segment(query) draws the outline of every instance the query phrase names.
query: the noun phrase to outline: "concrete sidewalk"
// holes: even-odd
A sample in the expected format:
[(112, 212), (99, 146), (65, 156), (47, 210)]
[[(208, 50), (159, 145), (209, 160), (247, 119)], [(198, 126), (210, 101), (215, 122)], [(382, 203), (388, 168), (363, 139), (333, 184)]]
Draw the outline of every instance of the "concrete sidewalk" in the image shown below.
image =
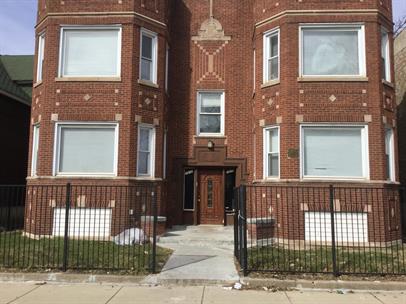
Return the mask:
[(240, 291), (232, 290), (227, 290), (221, 287), (204, 287), (200, 286), (192, 287), (150, 287), (123, 285), (75, 284), (66, 285), (54, 284), (37, 285), (33, 283), (0, 283), (0, 304), (22, 303), (35, 304), (60, 304), (64, 303), (69, 304), (75, 303), (80, 304), (106, 303), (113, 304), (140, 303), (150, 304), (161, 303), (188, 304), (217, 303), (248, 304), (252, 303), (261, 304), (269, 303), (286, 304), (312, 304), (316, 303), (341, 304), (406, 304), (406, 294), (402, 292), (361, 292), (340, 294), (336, 292), (320, 291), (299, 291), (277, 292), (244, 290)]

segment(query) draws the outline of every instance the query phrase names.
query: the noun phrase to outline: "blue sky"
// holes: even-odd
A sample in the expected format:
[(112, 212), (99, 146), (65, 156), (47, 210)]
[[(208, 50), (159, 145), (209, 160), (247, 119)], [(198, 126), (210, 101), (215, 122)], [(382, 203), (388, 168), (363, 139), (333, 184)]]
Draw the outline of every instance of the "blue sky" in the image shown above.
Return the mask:
[[(34, 54), (34, 27), (36, 19), (36, 12), (37, 0), (0, 0), (0, 54)], [(406, 0), (393, 0), (394, 10), (394, 19), (396, 20), (402, 16), (406, 15)]]

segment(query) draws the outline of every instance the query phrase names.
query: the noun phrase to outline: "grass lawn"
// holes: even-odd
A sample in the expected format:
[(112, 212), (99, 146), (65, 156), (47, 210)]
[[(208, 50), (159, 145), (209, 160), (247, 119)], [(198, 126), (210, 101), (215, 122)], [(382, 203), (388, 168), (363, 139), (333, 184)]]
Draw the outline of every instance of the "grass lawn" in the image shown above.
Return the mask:
[[(152, 244), (123, 246), (117, 245), (110, 241), (78, 240), (71, 239), (68, 243), (68, 270), (131, 273), (148, 274), (152, 260)], [(63, 261), (63, 253), (64, 243), (63, 238), (44, 238), (36, 240), (23, 236), (21, 231), (15, 232), (4, 232), (0, 233), (0, 269), (12, 268), (29, 271), (36, 270), (62, 269)], [(171, 251), (157, 246), (156, 270), (160, 271), (172, 252)]]
[[(248, 270), (259, 271), (291, 272), (312, 273), (332, 272), (333, 268), (332, 264), (332, 252), (330, 247), (318, 247), (314, 246), (310, 249), (292, 250), (286, 249), (276, 246), (268, 246), (264, 247), (253, 247), (248, 249)], [(406, 274), (406, 244), (384, 248), (337, 248), (337, 261), (339, 272), (343, 274), (347, 273), (392, 274)]]

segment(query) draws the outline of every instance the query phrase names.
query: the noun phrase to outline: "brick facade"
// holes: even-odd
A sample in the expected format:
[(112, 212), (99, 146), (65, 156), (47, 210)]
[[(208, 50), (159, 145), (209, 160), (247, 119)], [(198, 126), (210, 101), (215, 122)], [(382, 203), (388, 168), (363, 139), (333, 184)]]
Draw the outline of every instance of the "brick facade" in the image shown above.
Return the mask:
[[(300, 124), (307, 123), (363, 124), (368, 126), (369, 154), (369, 180), (348, 182), (360, 187), (386, 184), (385, 127), (393, 128), (396, 137), (396, 108), (394, 85), (381, 81), (381, 27), (386, 28), (391, 38), (392, 26), (391, 1), (366, 0), (362, 1), (342, 0), (285, 0), (215, 0), (211, 1), (175, 0), (74, 0), (55, 1), (39, 0), (37, 34), (45, 31), (46, 39), (43, 83), (35, 85), (33, 95), (32, 124), (40, 123), (41, 133), (37, 177), (29, 177), (28, 184), (54, 183), (129, 184), (140, 182), (136, 177), (137, 129), (139, 122), (156, 125), (155, 178), (148, 181), (160, 184), (162, 191), (158, 215), (167, 216), (167, 226), (175, 224), (198, 224), (198, 198), (193, 212), (183, 210), (183, 181), (185, 169), (213, 168), (236, 171), (236, 185), (243, 183), (341, 184), (335, 180), (303, 181), (300, 172)], [(54, 177), (52, 170), (54, 142), (54, 126), (56, 121), (115, 121), (119, 123), (120, 132), (117, 178), (68, 178)], [(366, 77), (355, 79), (306, 80), (299, 78), (299, 25), (303, 24), (328, 23), (361, 24), (365, 25)], [(66, 81), (57, 78), (59, 51), (60, 25), (89, 25), (122, 24), (122, 47), (121, 78), (116, 81)], [(224, 124), (224, 137), (197, 136), (197, 93), (205, 90), (221, 90), (225, 95)], [(142, 27), (158, 33), (158, 88), (139, 84), (140, 31)], [(280, 179), (272, 182), (263, 179), (263, 126), (277, 125), (280, 129)], [(275, 28), (280, 29), (280, 77), (277, 83), (263, 86), (263, 33)], [(165, 92), (166, 44), (170, 46), (168, 88)], [(167, 175), (163, 177), (164, 133), (167, 129)]]

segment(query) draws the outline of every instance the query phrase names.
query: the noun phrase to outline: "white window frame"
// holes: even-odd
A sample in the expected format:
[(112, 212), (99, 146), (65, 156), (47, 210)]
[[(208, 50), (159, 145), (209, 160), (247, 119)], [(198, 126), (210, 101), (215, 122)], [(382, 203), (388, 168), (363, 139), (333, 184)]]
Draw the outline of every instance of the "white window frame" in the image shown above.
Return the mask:
[[(267, 84), (266, 83), (279, 81), (280, 77), (280, 30), (281, 29), (277, 28), (264, 33), (263, 40), (263, 84)], [(274, 79), (269, 79), (270, 74), (268, 61), (275, 58), (278, 58), (278, 77)], [(272, 37), (274, 37), (275, 36), (279, 37), (278, 38), (278, 55), (273, 57), (269, 57), (270, 51), (270, 42)]]
[[(270, 127), (265, 127), (263, 130), (263, 167), (264, 165), (263, 173), (264, 179), (270, 180), (275, 179), (280, 179), (280, 127), (278, 126), (268, 126)], [(277, 153), (278, 155), (278, 176), (273, 176), (269, 175), (268, 169), (269, 167), (269, 163), (268, 154), (275, 154)], [(278, 140), (278, 142), (277, 151), (270, 152), (268, 151), (269, 145), (269, 131), (272, 130), (277, 130)]]
[(38, 157), (39, 143), (40, 129), (40, 125), (38, 124), (34, 125), (33, 126), (32, 147), (31, 164), (31, 176), (37, 176), (37, 169)]
[[(150, 82), (154, 84), (157, 84), (157, 73), (158, 67), (157, 63), (158, 53), (158, 34), (152, 31), (148, 30), (144, 28), (141, 28), (140, 35), (140, 50), (139, 71), (139, 79), (142, 81)], [(146, 36), (152, 39), (152, 79), (143, 79), (142, 76), (142, 51), (143, 45), (142, 41), (143, 36)]]
[(162, 176), (163, 174), (163, 179), (166, 179), (167, 175), (167, 147), (168, 149), (167, 140), (167, 133), (168, 133), (167, 129), (164, 130), (163, 143), (163, 171)]
[[(110, 122), (82, 122), (77, 121), (73, 122), (58, 122), (55, 124), (54, 137), (54, 146), (53, 169), (53, 176), (70, 176), (74, 177), (89, 176), (101, 177), (108, 176), (117, 176), (118, 160), (118, 154), (119, 132), (119, 127), (118, 123)], [(61, 134), (60, 130), (65, 127), (72, 128), (114, 128), (115, 132), (114, 149), (114, 163), (113, 172), (98, 172), (94, 173), (72, 172), (59, 172), (60, 148)]]
[(38, 35), (38, 48), (37, 61), (37, 65), (36, 82), (38, 83), (42, 81), (43, 77), (43, 63), (44, 59), (45, 43), (45, 33), (42, 33)]
[[(331, 23), (323, 23), (321, 24), (301, 24), (299, 27), (299, 76), (306, 78), (343, 78), (366, 77), (366, 58), (365, 25), (361, 24), (353, 23), (347, 24), (339, 23), (341, 24)], [(322, 30), (324, 29), (330, 31), (334, 30), (338, 31), (349, 30), (353, 31), (356, 30), (358, 31), (358, 41), (359, 71), (359, 75), (308, 75), (304, 74), (303, 44), (304, 40), (303, 35), (305, 30), (310, 30), (312, 29)]]
[[(381, 45), (383, 41), (382, 36), (383, 35), (385, 34), (387, 38), (386, 40), (385, 53), (385, 77), (386, 78), (382, 79), (388, 82), (391, 82), (391, 67), (390, 52), (389, 33), (386, 29), (382, 27), (381, 32)], [(381, 53), (382, 51), (382, 44), (381, 46)]]
[[(224, 136), (225, 132), (224, 133), (225, 125), (225, 92), (221, 90), (200, 90), (197, 94), (197, 117), (196, 122), (197, 120), (196, 132), (197, 136), (206, 137), (219, 137)], [(200, 132), (200, 123), (201, 105), (201, 99), (202, 95), (207, 94), (217, 94), (221, 95), (220, 101), (220, 109), (221, 107), (220, 113), (215, 113), (215, 115), (221, 115), (220, 124), (220, 133), (205, 133)], [(204, 113), (202, 114), (207, 114), (208, 113)]]
[[(369, 172), (370, 174), (369, 161), (369, 138), (368, 125), (362, 124), (301, 124), (300, 127), (300, 175), (301, 179), (308, 180), (368, 180), (370, 179)], [(304, 157), (305, 153), (304, 148), (304, 128), (336, 129), (345, 128), (357, 128), (361, 129), (362, 160), (362, 164), (363, 172), (362, 176), (358, 177), (334, 176), (310, 176), (304, 174)]]
[[(58, 77), (63, 78), (84, 78), (89, 77), (108, 78), (121, 77), (121, 59), (122, 53), (121, 55), (122, 43), (122, 29), (121, 25), (85, 26), (73, 26), (62, 26), (60, 30), (60, 37), (58, 73)], [(86, 30), (90, 31), (95, 30), (118, 30), (117, 61), (117, 71), (116, 75), (89, 75), (91, 74), (83, 75), (76, 75), (74, 76), (64, 75), (64, 68), (63, 66), (65, 53), (66, 39), (65, 32), (71, 30), (81, 30), (86, 31)]]
[[(388, 148), (389, 150), (389, 172), (388, 181), (395, 182), (396, 180), (396, 175), (395, 158), (394, 139), (394, 132), (393, 128), (387, 127), (385, 129), (385, 156), (386, 154), (386, 149)], [(387, 131), (390, 131), (390, 134), (389, 147), (387, 147), (386, 146), (386, 137)]]
[(166, 93), (168, 92), (169, 78), (168, 80), (169, 74), (169, 57), (170, 49), (168, 43), (166, 46), (165, 69), (165, 91)]
[[(137, 135), (137, 156), (136, 173), (137, 177), (144, 178), (154, 178), (155, 176), (155, 159), (156, 151), (155, 153), (156, 145), (156, 129), (153, 125), (149, 124), (139, 124), (137, 130), (138, 128)], [(140, 143), (140, 133), (141, 129), (148, 129), (150, 132), (150, 141), (149, 145), (150, 161), (150, 165), (149, 172), (146, 174), (139, 173), (139, 155), (140, 149), (139, 151)]]

